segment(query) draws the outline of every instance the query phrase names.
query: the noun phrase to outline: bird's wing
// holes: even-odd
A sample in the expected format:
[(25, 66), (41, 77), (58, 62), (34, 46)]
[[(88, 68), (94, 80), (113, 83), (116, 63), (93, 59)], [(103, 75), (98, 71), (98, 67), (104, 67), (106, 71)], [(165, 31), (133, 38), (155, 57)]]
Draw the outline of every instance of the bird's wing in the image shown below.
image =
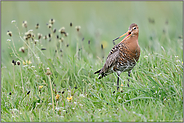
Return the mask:
[(100, 72), (100, 74), (102, 73), (106, 73), (110, 70), (108, 69), (112, 69), (110, 68), (115, 65), (117, 62), (119, 55), (119, 45), (117, 45), (113, 47), (108, 55), (108, 56), (104, 65)]

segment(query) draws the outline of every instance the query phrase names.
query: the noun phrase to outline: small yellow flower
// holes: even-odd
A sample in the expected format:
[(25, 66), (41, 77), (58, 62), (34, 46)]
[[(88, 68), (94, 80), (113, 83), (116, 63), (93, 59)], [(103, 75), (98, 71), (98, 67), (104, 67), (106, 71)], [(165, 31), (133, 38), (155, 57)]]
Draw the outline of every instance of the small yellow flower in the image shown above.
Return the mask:
[(28, 65), (32, 63), (29, 59), (29, 61), (27, 60), (26, 59), (26, 64), (28, 64)]
[(23, 65), (27, 65), (26, 64), (23, 60)]
[(123, 86), (123, 84), (120, 85)]
[(71, 101), (73, 96), (69, 97), (67, 97), (68, 102)]
[(183, 60), (182, 63), (183, 65)]
[(43, 86), (39, 86), (39, 90), (43, 88)]
[(106, 48), (108, 45), (107, 41), (102, 41), (101, 43), (103, 46), (103, 48)]
[(58, 93), (55, 98), (57, 100), (58, 100), (60, 96), (59, 95)]

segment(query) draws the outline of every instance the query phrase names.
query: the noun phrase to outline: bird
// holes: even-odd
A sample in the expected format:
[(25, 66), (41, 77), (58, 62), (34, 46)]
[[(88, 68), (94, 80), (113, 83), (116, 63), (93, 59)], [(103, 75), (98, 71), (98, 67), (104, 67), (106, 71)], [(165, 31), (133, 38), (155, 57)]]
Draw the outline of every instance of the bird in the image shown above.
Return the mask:
[[(124, 72), (128, 72), (128, 78), (129, 77), (132, 70), (138, 61), (140, 56), (140, 47), (138, 43), (139, 29), (138, 25), (134, 23), (132, 23), (129, 27), (127, 32), (113, 40), (113, 42), (118, 39), (126, 35), (126, 37), (119, 43), (112, 48), (108, 55), (105, 63), (103, 67), (99, 70), (94, 73), (99, 75), (98, 79), (100, 79), (114, 72), (118, 73), (117, 74), (117, 92), (119, 88), (119, 78), (121, 73)], [(129, 78), (128, 79), (127, 87), (128, 86), (129, 88)]]

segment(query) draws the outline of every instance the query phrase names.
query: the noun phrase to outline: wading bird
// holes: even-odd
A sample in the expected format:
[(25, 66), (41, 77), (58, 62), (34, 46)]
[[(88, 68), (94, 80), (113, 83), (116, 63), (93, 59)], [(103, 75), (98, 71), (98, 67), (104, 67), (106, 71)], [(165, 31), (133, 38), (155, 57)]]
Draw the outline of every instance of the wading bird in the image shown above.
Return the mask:
[[(114, 72), (116, 72), (118, 77), (117, 78), (117, 92), (119, 88), (119, 77), (122, 72), (128, 72), (128, 76), (130, 77), (131, 70), (133, 69), (137, 62), (139, 58), (140, 54), (140, 48), (138, 42), (139, 29), (137, 24), (133, 23), (134, 24), (131, 24), (127, 32), (124, 34), (113, 40), (114, 41), (126, 35), (127, 35), (121, 42), (113, 47), (110, 52), (103, 67), (99, 70), (94, 73), (95, 74), (97, 74), (98, 72), (99, 76), (98, 79), (100, 79)], [(128, 80), (128, 88), (129, 86), (129, 78)]]

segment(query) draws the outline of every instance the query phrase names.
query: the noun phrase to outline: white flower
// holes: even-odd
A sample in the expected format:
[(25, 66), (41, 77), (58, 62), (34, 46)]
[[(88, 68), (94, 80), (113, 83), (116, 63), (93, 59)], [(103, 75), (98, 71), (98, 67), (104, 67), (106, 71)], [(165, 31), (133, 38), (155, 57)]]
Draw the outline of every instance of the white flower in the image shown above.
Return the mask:
[(9, 39), (7, 39), (7, 41), (12, 41)]
[(144, 58), (148, 58), (148, 56), (144, 56)]
[(81, 94), (78, 96), (85, 97), (84, 94)]
[(15, 23), (16, 21), (17, 20), (12, 20), (11, 23)]

